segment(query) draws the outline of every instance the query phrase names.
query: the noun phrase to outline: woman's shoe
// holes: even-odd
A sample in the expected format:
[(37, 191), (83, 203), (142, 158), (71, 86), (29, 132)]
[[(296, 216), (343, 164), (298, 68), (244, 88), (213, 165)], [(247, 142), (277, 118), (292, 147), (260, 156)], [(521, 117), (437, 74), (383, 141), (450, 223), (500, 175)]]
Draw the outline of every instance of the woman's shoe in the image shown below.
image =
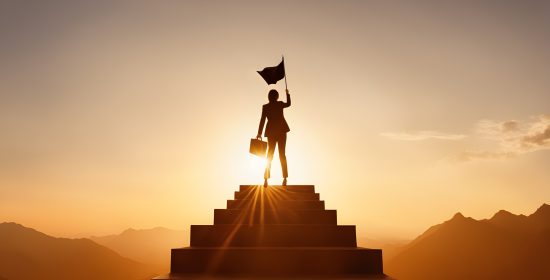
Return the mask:
[(268, 180), (266, 179), (264, 179), (264, 187), (267, 188), (268, 186)]
[(282, 186), (286, 186), (287, 184), (287, 180), (285, 177), (282, 183)]

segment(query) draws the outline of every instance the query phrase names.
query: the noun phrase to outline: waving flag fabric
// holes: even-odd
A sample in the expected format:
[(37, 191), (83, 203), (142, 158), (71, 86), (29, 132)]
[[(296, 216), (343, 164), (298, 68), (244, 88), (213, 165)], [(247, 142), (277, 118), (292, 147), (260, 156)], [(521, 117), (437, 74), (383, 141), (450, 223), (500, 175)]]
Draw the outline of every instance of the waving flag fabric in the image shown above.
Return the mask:
[(279, 65), (272, 67), (267, 67), (260, 71), (257, 71), (267, 83), (268, 85), (272, 84), (276, 84), (277, 82), (285, 77), (284, 58)]

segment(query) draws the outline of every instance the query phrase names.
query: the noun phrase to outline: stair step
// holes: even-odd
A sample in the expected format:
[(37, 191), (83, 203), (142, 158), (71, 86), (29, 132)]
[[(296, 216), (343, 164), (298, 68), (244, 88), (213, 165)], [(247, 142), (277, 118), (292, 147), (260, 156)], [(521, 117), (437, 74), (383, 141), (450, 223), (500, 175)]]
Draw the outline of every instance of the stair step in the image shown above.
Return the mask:
[(286, 209), (276, 210), (254, 211), (249, 211), (237, 209), (214, 209), (214, 225), (221, 224), (320, 224), (337, 225), (337, 215), (336, 210), (290, 210)]
[(289, 185), (285, 186), (275, 185), (270, 185), (266, 188), (263, 187), (263, 185), (240, 185), (239, 190), (240, 191), (242, 192), (247, 191), (283, 191), (302, 192), (315, 193), (315, 189), (314, 185)]
[(202, 248), (189, 247), (171, 250), (171, 273), (194, 273), (219, 275), (236, 274), (270, 276), (290, 276), (305, 275), (312, 276), (382, 274), (382, 255), (381, 250), (360, 248), (296, 247), (237, 247), (215, 248)]
[(262, 209), (272, 209), (279, 208), (295, 210), (302, 209), (321, 210), (325, 210), (325, 205), (324, 201), (320, 200), (291, 200), (269, 199), (271, 200), (263, 199), (241, 199), (237, 200), (227, 200), (227, 209), (246, 209), (250, 211), (253, 208), (257, 210)]
[[(251, 277), (244, 275), (233, 275), (234, 276), (238, 276), (238, 278), (232, 277), (232, 275), (207, 275), (205, 279), (205, 274), (189, 273), (168, 273), (170, 274), (165, 274), (154, 277), (152, 280), (206, 280), (204, 279), (213, 280), (256, 280), (260, 279), (279, 280), (287, 280), (291, 279), (298, 280), (298, 279), (305, 280), (312, 280), (312, 277), (299, 278), (290, 276), (282, 276), (276, 277), (270, 276), (264, 277), (261, 275), (255, 275)], [(371, 274), (359, 275), (353, 274), (355, 275), (334, 275), (327, 277), (323, 277), (322, 275), (316, 276), (315, 280), (316, 279), (348, 280), (392, 280), (384, 275)]]
[(356, 247), (356, 227), (352, 225), (254, 225), (191, 225), (191, 247), (252, 247), (250, 246), (263, 247), (275, 246), (284, 247), (309, 247), (313, 246), (322, 247)]
[(283, 191), (271, 191), (261, 192), (243, 191), (245, 192), (237, 191), (234, 194), (234, 199), (259, 199), (263, 197), (265, 199), (291, 200), (319, 200), (320, 197), (318, 193), (298, 192), (287, 191), (281, 190)]

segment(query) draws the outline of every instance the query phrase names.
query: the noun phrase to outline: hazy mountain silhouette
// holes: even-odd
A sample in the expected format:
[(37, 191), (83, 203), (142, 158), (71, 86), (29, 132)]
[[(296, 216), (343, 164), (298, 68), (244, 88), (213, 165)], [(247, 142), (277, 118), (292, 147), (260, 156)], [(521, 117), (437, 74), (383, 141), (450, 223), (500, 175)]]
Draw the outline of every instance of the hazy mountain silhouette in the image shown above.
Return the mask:
[(88, 239), (78, 239), (56, 238), (15, 223), (0, 223), (0, 275), (6, 279), (12, 280), (25, 279), (39, 279), (43, 280), (54, 279), (66, 279), (95, 280), (100, 279), (127, 280), (148, 279), (151, 275), (151, 269), (142, 264), (123, 257), (111, 250)]
[(411, 242), (410, 240), (394, 239), (373, 239), (365, 237), (358, 236), (357, 241), (359, 246), (369, 248), (379, 248), (383, 250), (383, 259), (385, 263), (393, 258), (397, 255), (404, 249), (407, 244)]
[(97, 237), (91, 237), (92, 240), (115, 251), (121, 255), (143, 263), (148, 264), (154, 267), (156, 272), (163, 273), (169, 271), (170, 259), (170, 249), (180, 247), (188, 246), (188, 236), (185, 235), (184, 231), (172, 230), (160, 227), (150, 229), (138, 230), (132, 229), (128, 229), (119, 234)]
[(398, 254), (385, 265), (385, 272), (398, 279), (500, 279), (550, 279), (550, 223), (550, 205), (544, 204), (534, 213), (528, 216), (512, 214), (506, 211), (499, 211), (491, 219), (479, 220), (467, 218), (458, 212), (451, 220), (432, 227), (409, 244)]

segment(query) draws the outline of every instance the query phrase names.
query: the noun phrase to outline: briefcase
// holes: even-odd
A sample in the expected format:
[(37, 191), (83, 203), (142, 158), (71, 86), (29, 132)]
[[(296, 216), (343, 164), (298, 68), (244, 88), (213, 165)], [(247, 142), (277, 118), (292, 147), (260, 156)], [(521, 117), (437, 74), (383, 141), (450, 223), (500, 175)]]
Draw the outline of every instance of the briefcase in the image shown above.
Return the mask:
[(267, 142), (257, 139), (251, 139), (250, 143), (250, 147), (249, 151), (250, 153), (260, 157), (264, 157), (266, 156), (267, 146)]

